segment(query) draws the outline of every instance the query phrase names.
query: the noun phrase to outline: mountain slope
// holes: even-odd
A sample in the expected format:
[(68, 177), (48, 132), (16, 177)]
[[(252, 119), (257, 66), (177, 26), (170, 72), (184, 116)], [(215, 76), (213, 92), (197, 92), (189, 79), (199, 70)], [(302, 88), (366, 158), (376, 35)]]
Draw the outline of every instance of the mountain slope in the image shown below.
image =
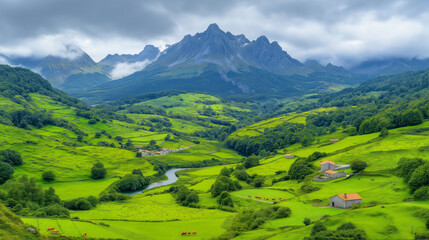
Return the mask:
[(330, 64), (325, 66), (315, 64), (311, 65), (303, 64), (283, 51), (277, 42), (270, 42), (264, 35), (253, 41), (249, 41), (244, 35), (234, 35), (229, 32), (224, 32), (215, 24), (211, 24), (206, 31), (192, 35), (187, 35), (179, 42), (171, 46), (160, 54), (157, 60), (150, 64), (143, 70), (118, 80), (99, 85), (81, 94), (71, 93), (75, 96), (83, 98), (90, 102), (95, 103), (152, 92), (170, 90), (184, 90), (199, 91), (226, 96), (262, 95), (291, 96), (317, 91), (327, 90), (333, 85), (349, 85), (356, 84), (360, 78), (344, 69)]
[(388, 58), (384, 59), (377, 59), (369, 60), (365, 61), (354, 67), (349, 70), (359, 74), (367, 75), (373, 77), (384, 75), (391, 75), (398, 74), (403, 72), (410, 71), (423, 70), (429, 68), (429, 58), (423, 59), (411, 58), (413, 59), (401, 58)]

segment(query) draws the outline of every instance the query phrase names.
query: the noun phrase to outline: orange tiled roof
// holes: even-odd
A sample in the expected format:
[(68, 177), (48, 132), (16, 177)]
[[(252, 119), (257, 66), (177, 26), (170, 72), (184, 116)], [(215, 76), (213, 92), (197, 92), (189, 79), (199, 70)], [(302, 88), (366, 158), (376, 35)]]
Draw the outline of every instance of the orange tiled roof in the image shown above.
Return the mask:
[(325, 173), (331, 174), (335, 174), (339, 172), (331, 170), (326, 170)]
[(324, 160), (326, 161), (322, 161), (321, 164), (322, 165), (327, 163), (334, 164), (335, 166), (336, 163), (330, 160)]
[(361, 199), (363, 198), (356, 193), (347, 193), (345, 198), (344, 194), (338, 194), (337, 196), (341, 197), (342, 199), (347, 201), (348, 200), (356, 200)]
[(285, 154), (285, 156), (292, 156), (292, 154)]

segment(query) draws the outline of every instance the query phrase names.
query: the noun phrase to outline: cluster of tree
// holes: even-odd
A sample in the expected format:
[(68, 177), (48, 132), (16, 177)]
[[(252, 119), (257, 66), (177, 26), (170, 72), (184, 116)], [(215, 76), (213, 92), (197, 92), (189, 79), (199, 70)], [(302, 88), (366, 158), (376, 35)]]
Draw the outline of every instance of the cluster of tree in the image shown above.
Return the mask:
[(157, 145), (155, 140), (151, 140), (148, 145), (144, 146), (144, 149), (151, 151), (157, 151), (161, 150), (161, 146)]
[(4, 205), (10, 208), (14, 212), (21, 215), (28, 215), (46, 217), (46, 216), (67, 217), (69, 216), (69, 212), (63, 207), (60, 199), (53, 188), (44, 189), (41, 184), (37, 184), (35, 178), (28, 178), (24, 176), (17, 180), (10, 180), (5, 183), (0, 191), (0, 198)]
[(308, 240), (333, 240), (354, 239), (365, 240), (366, 238), (366, 234), (364, 230), (358, 229), (356, 227), (353, 223), (349, 222), (341, 225), (334, 231), (328, 231), (326, 227), (320, 222), (316, 222), (313, 227), (309, 237), (306, 237), (303, 239)]
[(399, 176), (403, 177), (408, 184), (410, 188), (412, 193), (414, 193), (414, 198), (418, 200), (429, 200), (429, 162), (424, 160), (420, 158), (401, 158), (398, 163), (397, 172)]
[(82, 198), (71, 199), (73, 200), (63, 201), (63, 203), (64, 207), (70, 210), (89, 210), (97, 206), (98, 204), (99, 203), (97, 198), (93, 196), (90, 196), (86, 198), (80, 197)]
[(249, 136), (239, 138), (235, 137), (227, 137), (225, 144), (229, 148), (230, 148), (236, 151), (245, 156), (250, 156), (254, 154), (259, 155), (261, 151), (268, 153), (273, 152), (277, 149), (284, 148), (295, 143), (300, 142), (304, 144), (310, 144), (314, 140), (312, 136), (317, 135), (316, 128), (305, 127), (303, 124), (289, 123), (284, 123), (280, 125), (273, 128), (265, 129), (264, 133), (258, 136), (248, 137)]
[(308, 159), (302, 158), (297, 158), (292, 164), (288, 172), (290, 179), (297, 180), (300, 182), (304, 180), (307, 176), (312, 174), (316, 172), (316, 168), (315, 167)]
[(187, 187), (183, 185), (179, 185), (179, 186), (171, 186), (167, 192), (171, 193), (172, 195), (180, 205), (185, 206), (194, 207), (198, 207), (199, 198), (195, 191), (193, 190), (188, 189)]
[(153, 176), (159, 177), (164, 175), (166, 171), (170, 169), (170, 167), (166, 162), (153, 159), (149, 159), (149, 161), (154, 167), (153, 169), (158, 172)]
[(162, 130), (165, 126), (165, 128), (169, 128), (172, 127), (172, 124), (169, 118), (158, 118), (152, 117), (154, 118), (144, 119), (140, 124), (140, 125), (149, 127), (150, 128), (149, 131), (157, 131)]
[(220, 207), (232, 207), (233, 209), (234, 205), (231, 196), (231, 194), (226, 191), (224, 191), (218, 196), (217, 200), (217, 204), (218, 203)]
[(96, 162), (91, 169), (91, 178), (96, 179), (101, 179), (105, 177), (107, 173), (107, 169), (105, 168), (103, 163), (99, 162)]
[(116, 183), (116, 187), (119, 193), (120, 192), (131, 192), (135, 191), (142, 190), (149, 185), (151, 181), (149, 177), (144, 177), (140, 169), (134, 169), (132, 173), (130, 174), (125, 175), (121, 180)]
[(230, 177), (222, 175), (219, 175), (216, 180), (214, 184), (211, 187), (211, 193), (212, 197), (216, 197), (220, 195), (223, 191), (229, 192), (233, 191), (240, 190), (242, 187), (238, 181), (233, 181)]
[(263, 208), (256, 210), (253, 209), (245, 210), (239, 213), (235, 216), (228, 232), (223, 235), (223, 239), (230, 239), (236, 236), (241, 232), (257, 229), (258, 228), (267, 221), (273, 219), (286, 218), (290, 216), (292, 212), (290, 208), (286, 207), (276, 206), (270, 206), (272, 207)]
[[(235, 170), (233, 170), (231, 167), (231, 173), (240, 181), (244, 181), (248, 184), (253, 186), (257, 188), (262, 187), (265, 181), (265, 178), (262, 176), (258, 175), (255, 173), (251, 175), (249, 175), (246, 171), (246, 169), (243, 164), (236, 166)], [(222, 171), (221, 174), (222, 176)]]

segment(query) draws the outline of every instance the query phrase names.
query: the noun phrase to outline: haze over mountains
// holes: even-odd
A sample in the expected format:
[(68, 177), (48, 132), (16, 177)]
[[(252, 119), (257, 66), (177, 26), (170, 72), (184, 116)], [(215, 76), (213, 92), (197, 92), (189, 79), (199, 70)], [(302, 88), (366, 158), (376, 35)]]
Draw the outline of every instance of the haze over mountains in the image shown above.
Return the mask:
[(382, 75), (390, 75), (411, 70), (425, 69), (429, 67), (429, 59), (415, 59), (396, 58), (368, 60), (348, 70), (331, 64), (323, 66), (316, 61), (309, 60), (303, 63), (292, 57), (275, 42), (270, 42), (265, 36), (261, 36), (255, 40), (250, 41), (243, 35), (236, 35), (222, 30), (215, 24), (211, 24), (206, 31), (192, 35), (186, 35), (181, 41), (170, 46), (162, 52), (157, 48), (151, 45), (146, 46), (138, 55), (120, 54), (109, 55), (97, 63), (92, 60), (90, 56), (80, 49), (73, 46), (67, 47), (77, 56), (69, 59), (51, 56), (40, 58), (30, 58), (7, 56), (3, 56), (10, 64), (23, 66), (39, 72), (55, 86), (75, 96), (85, 99), (90, 102), (95, 103), (151, 92), (170, 90), (188, 90), (205, 92), (227, 96), (246, 95), (275, 95), (288, 96), (323, 91), (340, 86), (354, 85), (370, 77)]

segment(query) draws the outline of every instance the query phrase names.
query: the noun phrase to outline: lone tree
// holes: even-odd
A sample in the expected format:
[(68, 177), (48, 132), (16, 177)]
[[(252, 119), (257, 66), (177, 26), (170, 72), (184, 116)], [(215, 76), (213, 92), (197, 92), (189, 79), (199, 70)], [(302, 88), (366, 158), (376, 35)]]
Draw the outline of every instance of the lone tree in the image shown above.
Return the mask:
[(4, 162), (0, 162), (0, 184), (2, 184), (12, 177), (14, 172), (14, 169), (8, 164)]
[(311, 223), (311, 219), (309, 218), (305, 218), (303, 222), (306, 226), (310, 225)]
[(53, 171), (44, 171), (42, 174), (42, 176), (43, 180), (48, 181), (54, 181), (55, 179), (55, 175)]
[(96, 179), (100, 179), (104, 178), (107, 172), (107, 171), (102, 163), (99, 162), (94, 164), (91, 170), (91, 178)]
[(364, 170), (367, 166), (367, 163), (361, 160), (356, 160), (351, 163), (351, 168), (353, 171), (354, 172), (360, 172)]

